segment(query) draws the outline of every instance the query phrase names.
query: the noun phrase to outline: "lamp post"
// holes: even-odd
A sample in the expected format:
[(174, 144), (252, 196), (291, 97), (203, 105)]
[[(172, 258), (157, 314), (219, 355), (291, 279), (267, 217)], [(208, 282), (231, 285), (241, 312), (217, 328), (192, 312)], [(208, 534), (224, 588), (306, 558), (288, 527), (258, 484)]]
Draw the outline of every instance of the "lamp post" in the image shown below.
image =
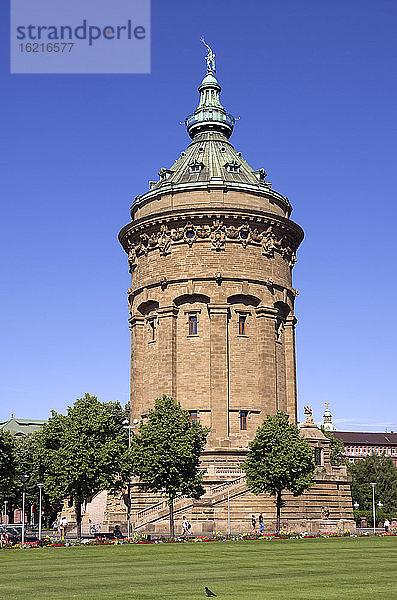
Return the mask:
[(370, 484), (372, 487), (372, 496), (373, 514), (373, 532), (375, 535), (376, 531), (376, 521), (375, 502), (375, 489), (376, 483), (370, 483)]
[(22, 508), (22, 526), (21, 539), (21, 543), (24, 544), (24, 538), (25, 530), (24, 532), (25, 524), (25, 501), (26, 487), (26, 483), (29, 479), (29, 475), (23, 474), (25, 475), (20, 475), (20, 478), (23, 484)]
[(4, 520), (5, 524), (9, 524), (6, 522), (8, 521), (7, 516), (7, 506), (8, 502), (6, 499), (4, 502)]
[[(131, 527), (131, 491), (130, 474), (128, 478), (127, 491), (127, 538), (130, 539)], [(130, 455), (131, 447), (131, 437), (136, 426), (138, 422), (138, 419), (133, 419), (133, 426), (129, 422), (127, 418), (123, 422), (123, 427), (128, 430), (128, 452)]]
[(377, 504), (377, 505), (379, 508), (380, 510), (383, 506), (383, 504), (380, 500)]
[(39, 540), (41, 540), (42, 534), (42, 492), (43, 484), (38, 482), (37, 486), (39, 489), (39, 527), (38, 534)]
[(359, 507), (359, 504), (356, 502), (358, 501), (354, 502), (353, 506), (356, 511)]
[(230, 492), (229, 490), (230, 482), (228, 479), (227, 484), (227, 508), (228, 528), (228, 538), (230, 538), (231, 532), (230, 512)]

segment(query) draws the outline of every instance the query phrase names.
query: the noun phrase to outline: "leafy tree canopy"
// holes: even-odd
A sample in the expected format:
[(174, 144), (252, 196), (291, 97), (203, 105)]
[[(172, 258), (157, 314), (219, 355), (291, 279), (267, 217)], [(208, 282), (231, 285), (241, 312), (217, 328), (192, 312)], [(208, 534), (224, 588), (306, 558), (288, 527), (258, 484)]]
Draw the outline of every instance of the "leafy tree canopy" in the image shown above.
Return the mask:
[(243, 467), (247, 477), (247, 484), (254, 494), (258, 494), (266, 492), (276, 496), (277, 516), (277, 532), (280, 528), (280, 510), (283, 505), (282, 492), (287, 489), (296, 497), (313, 485), (314, 480), (313, 476), (314, 470), (313, 452), (307, 441), (302, 438), (296, 425), (289, 423), (289, 418), (287, 414), (279, 411), (273, 416), (267, 416), (262, 426), (258, 428), (255, 439), (249, 444), (249, 451)]
[(172, 508), (174, 499), (178, 496), (198, 498), (205, 492), (202, 483), (203, 474), (199, 469), (199, 456), (205, 445), (209, 429), (204, 427), (199, 423), (192, 423), (188, 411), (184, 411), (171, 397), (163, 396), (155, 401), (155, 410), (150, 410), (147, 421), (140, 424), (139, 433), (133, 438), (132, 457), (132, 472), (140, 478), (144, 489), (151, 490), (164, 491), (168, 497), (170, 508), (170, 521), (171, 535), (173, 535), (173, 523)]
[(2, 498), (9, 499), (10, 495), (14, 495), (17, 485), (17, 467), (15, 449), (15, 441), (12, 435), (8, 432), (4, 432), (0, 429), (0, 493)]
[(82, 398), (77, 400), (72, 407), (68, 407), (66, 415), (59, 414), (53, 411), (48, 421), (39, 432), (35, 433), (35, 458), (40, 466), (40, 473), (45, 491), (51, 501), (56, 503), (69, 496), (73, 498), (76, 511), (76, 518), (80, 533), (81, 519), (80, 508), (82, 503), (95, 493), (103, 489), (111, 489), (121, 484), (120, 474), (126, 470), (126, 465), (128, 446), (128, 437), (122, 425), (125, 415), (119, 403), (101, 403), (96, 397), (87, 394)]
[(391, 457), (384, 454), (379, 455), (373, 454), (364, 459), (348, 464), (348, 472), (352, 479), (352, 484), (351, 488), (353, 501), (358, 503), (361, 510), (370, 510), (372, 507), (372, 488), (369, 483), (376, 482), (375, 493), (376, 502), (381, 501), (383, 505), (383, 511), (388, 513), (391, 512), (397, 513), (397, 470)]

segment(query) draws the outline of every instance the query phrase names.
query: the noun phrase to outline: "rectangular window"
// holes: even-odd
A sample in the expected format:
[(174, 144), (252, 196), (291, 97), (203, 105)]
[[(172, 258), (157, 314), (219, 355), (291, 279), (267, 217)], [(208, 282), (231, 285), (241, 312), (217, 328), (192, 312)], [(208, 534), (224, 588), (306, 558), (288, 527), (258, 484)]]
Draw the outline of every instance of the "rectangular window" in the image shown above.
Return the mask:
[(150, 341), (155, 341), (155, 324), (154, 319), (150, 319), (148, 323), (149, 323), (149, 337)]
[(197, 335), (198, 331), (198, 320), (196, 315), (190, 315), (189, 318), (189, 335)]
[(245, 335), (246, 333), (246, 315), (239, 315), (238, 326), (238, 331), (239, 335)]
[(190, 412), (189, 410), (191, 423), (197, 423), (198, 421), (198, 412), (196, 411), (191, 410)]
[(240, 430), (247, 430), (247, 419), (248, 411), (240, 411), (239, 415), (240, 425)]
[(321, 466), (322, 464), (322, 449), (317, 447), (315, 447), (314, 450), (314, 461), (316, 466)]

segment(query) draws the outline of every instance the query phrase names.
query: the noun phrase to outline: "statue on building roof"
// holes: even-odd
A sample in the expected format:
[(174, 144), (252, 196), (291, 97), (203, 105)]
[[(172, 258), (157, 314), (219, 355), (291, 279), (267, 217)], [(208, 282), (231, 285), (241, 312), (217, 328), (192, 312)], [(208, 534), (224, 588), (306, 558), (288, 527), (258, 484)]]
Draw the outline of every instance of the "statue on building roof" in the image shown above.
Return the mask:
[(216, 72), (215, 63), (215, 54), (210, 47), (205, 41), (204, 37), (203, 35), (201, 39), (202, 43), (207, 47), (208, 53), (205, 59), (207, 63), (207, 73), (211, 74)]
[(304, 413), (306, 416), (306, 423), (311, 424), (315, 423), (314, 422), (312, 416), (312, 409), (308, 406), (304, 406)]

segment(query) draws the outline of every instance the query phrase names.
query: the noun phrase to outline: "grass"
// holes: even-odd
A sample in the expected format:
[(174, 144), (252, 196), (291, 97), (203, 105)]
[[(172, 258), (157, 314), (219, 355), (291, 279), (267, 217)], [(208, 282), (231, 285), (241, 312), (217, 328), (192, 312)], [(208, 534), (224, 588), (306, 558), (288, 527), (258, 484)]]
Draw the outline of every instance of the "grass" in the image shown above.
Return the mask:
[(85, 600), (121, 599), (148, 600), (175, 598), (191, 600), (205, 598), (204, 589), (205, 584), (216, 593), (219, 599), (260, 600), (397, 600), (396, 574), (397, 570), (397, 537), (378, 537), (374, 538), (350, 538), (206, 543), (108, 546), (19, 550), (0, 551), (0, 598), (6, 600), (80, 599)]

